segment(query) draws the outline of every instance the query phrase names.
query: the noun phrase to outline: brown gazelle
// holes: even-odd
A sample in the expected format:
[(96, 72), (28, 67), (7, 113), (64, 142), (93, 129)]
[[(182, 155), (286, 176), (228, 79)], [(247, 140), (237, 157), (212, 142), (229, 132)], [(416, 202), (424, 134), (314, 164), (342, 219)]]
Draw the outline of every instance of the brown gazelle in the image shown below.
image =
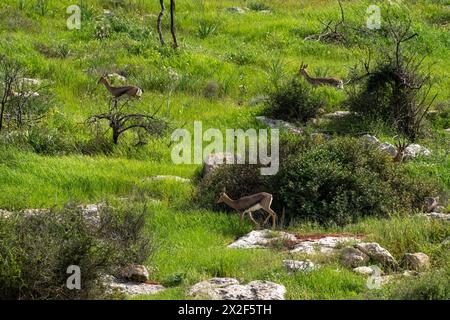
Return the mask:
[(143, 91), (142, 89), (136, 86), (129, 86), (115, 87), (111, 86), (106, 77), (107, 76), (103, 76), (99, 79), (98, 84), (104, 84), (105, 86), (112, 95), (115, 100), (116, 100), (126, 95), (130, 97), (131, 98), (137, 98), (137, 99), (141, 98)]
[(252, 213), (256, 211), (262, 209), (270, 215), (265, 219), (263, 226), (267, 223), (270, 218), (272, 218), (272, 227), (274, 228), (276, 224), (277, 215), (270, 207), (272, 203), (273, 197), (271, 194), (263, 192), (240, 198), (241, 199), (235, 200), (231, 199), (225, 192), (222, 192), (217, 203), (224, 203), (226, 204), (240, 213), (240, 221), (242, 225), (245, 214), (248, 213), (250, 218), (257, 228), (260, 227), (253, 217)]
[(325, 85), (331, 86), (341, 90), (344, 89), (344, 83), (341, 79), (330, 77), (331, 78), (318, 77), (314, 77), (310, 76), (307, 70), (308, 66), (302, 63), (300, 69), (299, 73), (306, 79), (306, 81), (314, 86)]

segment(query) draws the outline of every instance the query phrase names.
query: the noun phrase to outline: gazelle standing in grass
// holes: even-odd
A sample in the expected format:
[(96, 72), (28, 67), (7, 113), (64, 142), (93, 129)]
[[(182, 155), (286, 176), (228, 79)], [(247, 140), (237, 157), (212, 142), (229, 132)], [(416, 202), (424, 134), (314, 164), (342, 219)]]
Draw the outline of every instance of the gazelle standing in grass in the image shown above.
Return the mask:
[(245, 214), (248, 213), (250, 218), (255, 225), (258, 229), (260, 226), (253, 217), (252, 213), (256, 211), (262, 209), (270, 215), (265, 219), (263, 226), (267, 223), (270, 218), (272, 218), (272, 228), (275, 228), (276, 225), (277, 215), (270, 207), (272, 203), (273, 197), (271, 194), (263, 192), (240, 198), (241, 199), (235, 200), (231, 199), (225, 192), (222, 192), (217, 203), (224, 203), (239, 212), (240, 216), (240, 221), (241, 225), (242, 225)]
[(328, 78), (324, 77), (314, 77), (310, 76), (307, 70), (308, 66), (303, 63), (302, 63), (299, 71), (300, 75), (304, 77), (308, 83), (312, 84), (314, 86), (325, 85), (334, 87), (337, 89), (343, 90), (344, 88), (344, 84), (343, 80), (336, 78), (332, 77)]
[(410, 144), (409, 140), (408, 139), (404, 137), (402, 138), (398, 136), (397, 135), (398, 140), (396, 144), (395, 144), (397, 151), (396, 155), (393, 159), (393, 162), (396, 163), (402, 163), (404, 159), (405, 151), (408, 147)]
[(136, 86), (125, 86), (117, 87), (111, 86), (107, 79), (105, 74), (105, 76), (103, 76), (99, 79), (98, 84), (104, 84), (107, 89), (111, 94), (112, 95), (114, 100), (116, 101), (122, 97), (127, 95), (127, 97), (140, 99), (143, 93), (142, 89)]

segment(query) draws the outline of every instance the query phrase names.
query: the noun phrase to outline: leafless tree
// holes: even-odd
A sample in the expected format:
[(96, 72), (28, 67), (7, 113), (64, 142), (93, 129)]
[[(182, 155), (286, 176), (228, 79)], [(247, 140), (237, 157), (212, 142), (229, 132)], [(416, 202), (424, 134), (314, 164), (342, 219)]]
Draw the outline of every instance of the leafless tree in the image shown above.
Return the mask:
[[(176, 7), (175, 0), (170, 0), (170, 6), (171, 28), (171, 32), (173, 40), (173, 44), (174, 48), (178, 48), (179, 47), (177, 38), (176, 34), (175, 17), (175, 11)], [(165, 11), (165, 5), (164, 0), (160, 0), (161, 10), (158, 16), (157, 23), (157, 28), (161, 44), (164, 45), (166, 44), (162, 30), (162, 21)]]

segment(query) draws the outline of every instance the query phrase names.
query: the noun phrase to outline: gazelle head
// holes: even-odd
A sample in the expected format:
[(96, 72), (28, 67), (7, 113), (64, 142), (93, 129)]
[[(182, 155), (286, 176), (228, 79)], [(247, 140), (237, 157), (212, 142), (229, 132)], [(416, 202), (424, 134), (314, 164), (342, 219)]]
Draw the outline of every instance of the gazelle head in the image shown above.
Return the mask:
[(217, 202), (217, 204), (224, 203), (226, 198), (228, 198), (228, 197), (225, 192), (226, 192), (225, 188), (223, 188), (221, 194), (220, 192), (219, 198)]
[(299, 72), (302, 75), (306, 75), (307, 73), (307, 71), (308, 65), (303, 63), (302, 61)]
[(404, 158), (404, 154), (406, 149), (410, 144), (409, 139), (405, 138), (406, 137), (401, 138), (398, 136), (397, 135), (398, 140), (396, 144), (397, 154), (394, 158), (394, 162), (398, 163), (402, 163)]

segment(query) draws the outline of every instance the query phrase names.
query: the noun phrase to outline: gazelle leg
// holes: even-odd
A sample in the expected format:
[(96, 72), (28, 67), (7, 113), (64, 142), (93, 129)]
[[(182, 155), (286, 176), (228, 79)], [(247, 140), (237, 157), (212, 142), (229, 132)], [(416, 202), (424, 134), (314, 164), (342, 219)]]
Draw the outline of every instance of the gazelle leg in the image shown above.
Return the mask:
[(244, 213), (244, 214), (247, 213), (249, 214), (249, 217), (257, 229), (261, 228), (260, 227), (260, 226), (253, 217), (253, 216), (251, 211), (247, 211), (245, 212)]
[(242, 228), (244, 216), (245, 213), (243, 212), (239, 212), (240, 216), (240, 225)]
[(269, 218), (272, 218), (272, 228), (275, 228), (276, 224), (276, 221), (277, 215), (271, 208), (267, 208), (267, 210), (264, 210), (270, 214), (268, 218), (267, 218), (264, 223), (268, 223), (266, 222), (270, 219)]

